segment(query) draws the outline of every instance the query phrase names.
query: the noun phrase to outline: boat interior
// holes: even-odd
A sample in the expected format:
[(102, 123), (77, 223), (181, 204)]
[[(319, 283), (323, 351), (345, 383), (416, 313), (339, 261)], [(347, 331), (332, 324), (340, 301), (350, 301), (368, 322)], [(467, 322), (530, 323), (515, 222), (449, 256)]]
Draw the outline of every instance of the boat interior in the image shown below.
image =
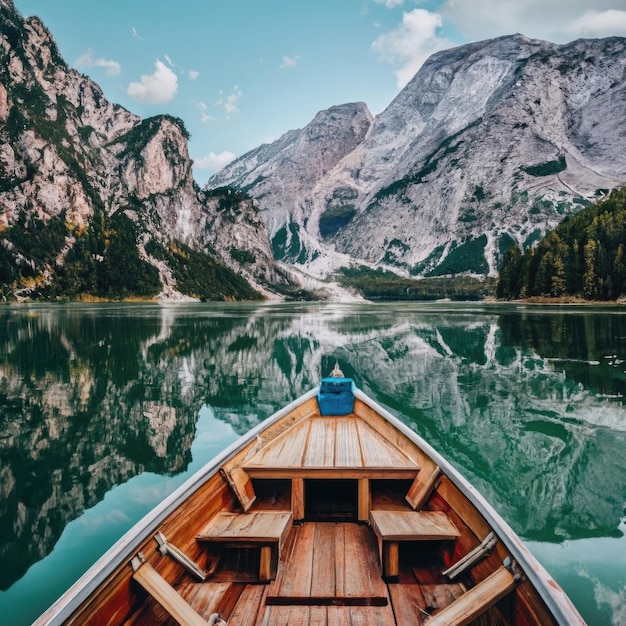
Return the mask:
[(226, 624), (230, 626), (282, 624), (364, 624), (368, 625), (463, 624), (555, 624), (554, 619), (482, 516), (432, 459), (373, 409), (357, 399), (346, 415), (322, 415), (315, 397), (289, 412), (231, 457), (186, 502), (164, 519), (97, 600), (82, 609), (74, 623), (119, 623), (135, 626), (153, 624)]

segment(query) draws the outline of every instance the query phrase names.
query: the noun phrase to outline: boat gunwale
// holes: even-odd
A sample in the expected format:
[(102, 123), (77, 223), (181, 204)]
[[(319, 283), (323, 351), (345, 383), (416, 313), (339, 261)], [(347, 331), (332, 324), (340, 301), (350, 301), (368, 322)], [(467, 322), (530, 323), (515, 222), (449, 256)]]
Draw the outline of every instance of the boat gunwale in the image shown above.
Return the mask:
[(141, 546), (166, 518), (216, 474), (225, 463), (253, 440), (260, 433), (305, 402), (317, 396), (320, 389), (318, 385), (259, 423), (247, 433), (242, 435), (193, 474), (127, 531), (91, 566), (34, 622), (32, 626), (53, 626), (63, 624), (89, 597), (110, 576), (126, 562), (130, 563), (130, 560)]

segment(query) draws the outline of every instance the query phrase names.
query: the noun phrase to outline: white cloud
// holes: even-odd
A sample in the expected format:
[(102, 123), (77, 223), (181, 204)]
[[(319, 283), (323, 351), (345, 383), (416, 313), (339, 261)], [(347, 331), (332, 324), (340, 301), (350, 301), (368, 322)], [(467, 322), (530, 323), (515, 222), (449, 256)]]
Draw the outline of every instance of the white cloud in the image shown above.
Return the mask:
[(216, 103), (216, 106), (224, 108), (227, 114), (231, 114), (239, 111), (238, 107), (239, 101), (243, 93), (237, 84), (232, 91), (228, 96), (224, 96), (222, 91), (220, 91), (220, 97)]
[(190, 79), (195, 80), (200, 76), (200, 73), (198, 71), (194, 70), (189, 70), (188, 73)]
[(403, 87), (408, 83), (429, 56), (435, 52), (455, 45), (437, 32), (442, 28), (442, 20), (441, 15), (421, 9), (415, 9), (407, 13), (403, 13), (402, 23), (394, 30), (379, 36), (372, 44), (372, 49), (379, 54), (381, 59), (398, 68), (395, 72), (397, 79), (398, 87)]
[(235, 154), (229, 151), (225, 151), (218, 154), (211, 152), (207, 155), (199, 159), (194, 159), (194, 168), (204, 170), (217, 171), (221, 169), (231, 162), (236, 158)]
[[(626, 10), (624, 0), (597, 0), (593, 1), (594, 11), (589, 10), (590, 0), (494, 0), (445, 0), (438, 10), (446, 24), (451, 26), (466, 40), (481, 40), (519, 32), (529, 37), (549, 40), (558, 43), (564, 43), (580, 37), (601, 37), (615, 35), (626, 36)], [(622, 11), (615, 8), (622, 6)]]
[(287, 56), (283, 56), (282, 61), (279, 67), (281, 69), (289, 68), (294, 67), (296, 66), (298, 62), (300, 57), (298, 56), (292, 56), (294, 57)]
[(405, 0), (375, 0), (376, 4), (383, 5), (387, 8), (394, 8), (403, 4)]
[(92, 49), (88, 49), (87, 52), (82, 55), (76, 60), (74, 64), (77, 68), (86, 67), (100, 67), (105, 69), (105, 75), (114, 76), (121, 74), (121, 65), (117, 61), (102, 59), (104, 58), (94, 58)]
[(204, 123), (211, 121), (216, 119), (216, 118), (207, 113), (208, 109), (206, 103), (202, 102), (197, 102), (196, 106), (201, 112), (201, 121)]
[(162, 104), (171, 101), (176, 94), (178, 87), (178, 79), (175, 73), (162, 62), (157, 59), (155, 63), (155, 72), (150, 75), (141, 75), (140, 82), (132, 82), (128, 87), (127, 92), (134, 100), (151, 104)]
[(588, 11), (569, 25), (569, 29), (572, 33), (573, 37), (606, 37), (615, 35), (626, 36), (626, 10), (618, 10), (612, 9), (601, 12), (597, 11)]
[(131, 29), (131, 33), (134, 39), (135, 38), (140, 40), (144, 39), (138, 34), (138, 32), (134, 26)]

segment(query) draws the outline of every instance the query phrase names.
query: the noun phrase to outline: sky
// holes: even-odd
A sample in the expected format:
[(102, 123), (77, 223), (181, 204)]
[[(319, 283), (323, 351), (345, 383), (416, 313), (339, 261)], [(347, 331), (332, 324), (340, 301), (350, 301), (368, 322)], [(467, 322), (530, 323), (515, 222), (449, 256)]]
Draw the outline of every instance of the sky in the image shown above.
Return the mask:
[(38, 15), (51, 32), (66, 63), (98, 82), (109, 101), (118, 103), (143, 118), (165, 113), (182, 118), (191, 136), (189, 147), (196, 181), (201, 184), (231, 160), (264, 143), (270, 143), (289, 130), (306, 126), (319, 111), (343, 103), (363, 101), (375, 115), (382, 112), (432, 53), (461, 44), (516, 33), (561, 44), (583, 37), (626, 36), (626, 0), (108, 0), (100, 2), (81, 0), (13, 0), (22, 16)]

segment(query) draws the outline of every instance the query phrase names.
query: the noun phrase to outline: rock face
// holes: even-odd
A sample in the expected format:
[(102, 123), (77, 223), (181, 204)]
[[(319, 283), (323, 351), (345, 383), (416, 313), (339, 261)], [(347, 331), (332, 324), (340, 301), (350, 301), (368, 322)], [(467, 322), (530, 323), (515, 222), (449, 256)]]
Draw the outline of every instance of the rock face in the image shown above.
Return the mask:
[[(397, 272), (423, 276), (468, 273), (494, 276), (503, 251), (516, 241), (527, 247), (564, 218), (609, 189), (626, 183), (626, 153), (623, 124), (626, 113), (626, 39), (579, 40), (563, 46), (514, 35), (467, 45), (434, 54), (383, 113), (372, 119), (364, 105), (343, 105), (321, 113), (304, 129), (288, 133), (272, 145), (259, 147), (226, 167), (208, 182), (207, 187), (229, 184), (239, 187), (258, 199), (277, 254), (322, 276), (332, 268), (356, 261), (392, 266)], [(323, 123), (334, 116), (336, 124)]]
[[(244, 190), (252, 189), (256, 198), (272, 197), (272, 209), (264, 208), (266, 221), (272, 234), (293, 218), (300, 224), (307, 218), (306, 208), (298, 201), (314, 192), (316, 185), (326, 177), (344, 157), (361, 144), (373, 122), (373, 117), (364, 102), (333, 107), (318, 114), (304, 130), (288, 132), (271, 145), (264, 145), (238, 160), (234, 164), (212, 179), (212, 184), (226, 184), (227, 178), (234, 178)], [(275, 192), (281, 188), (286, 191), (282, 194)]]
[[(111, 218), (122, 213), (133, 221), (139, 266), (157, 275), (162, 295), (187, 295), (212, 299), (248, 297), (256, 291), (269, 295), (273, 284), (286, 283), (274, 263), (268, 236), (256, 203), (240, 194), (227, 200), (231, 212), (236, 210), (238, 218), (226, 221), (218, 203), (230, 193), (226, 190), (206, 196), (194, 183), (187, 144), (188, 135), (181, 120), (165, 115), (143, 120), (119, 106), (108, 102), (96, 83), (65, 65), (51, 36), (38, 18), (22, 19), (9, 0), (0, 3), (0, 236), (4, 250), (0, 263), (0, 276), (5, 298), (41, 292), (63, 274), (63, 268), (89, 232), (93, 239), (94, 222), (101, 222), (106, 232)], [(222, 281), (229, 283), (228, 274), (244, 276), (239, 291), (226, 292), (214, 287), (192, 288), (180, 278), (184, 272), (174, 252), (189, 249), (222, 274)], [(59, 237), (43, 256), (17, 234), (16, 224), (30, 236), (54, 224)], [(96, 266), (107, 260), (106, 246), (101, 250), (91, 249), (85, 259)]]

